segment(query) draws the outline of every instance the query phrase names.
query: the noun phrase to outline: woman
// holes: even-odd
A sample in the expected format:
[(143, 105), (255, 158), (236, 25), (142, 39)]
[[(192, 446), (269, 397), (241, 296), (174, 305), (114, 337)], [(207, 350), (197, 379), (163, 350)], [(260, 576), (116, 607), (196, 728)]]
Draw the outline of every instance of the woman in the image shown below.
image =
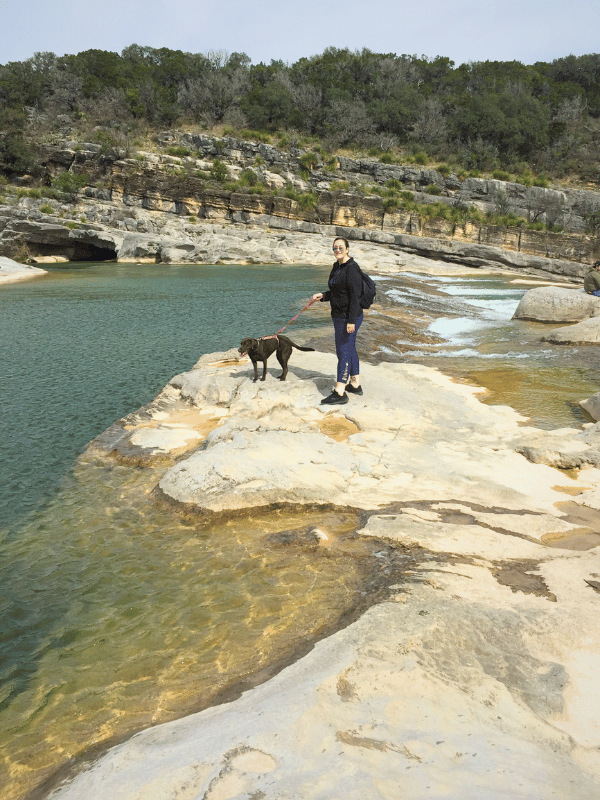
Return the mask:
[(337, 382), (331, 394), (322, 400), (321, 404), (344, 404), (348, 402), (347, 392), (362, 395), (363, 391), (360, 384), (359, 371), (359, 361), (356, 349), (356, 334), (363, 320), (363, 311), (360, 305), (360, 299), (362, 288), (362, 278), (357, 264), (349, 253), (349, 242), (343, 238), (336, 238), (333, 243), (333, 252), (336, 259), (328, 280), (329, 292), (313, 294), (313, 301), (330, 302), (332, 319), (334, 326), (336, 350), (338, 359)]

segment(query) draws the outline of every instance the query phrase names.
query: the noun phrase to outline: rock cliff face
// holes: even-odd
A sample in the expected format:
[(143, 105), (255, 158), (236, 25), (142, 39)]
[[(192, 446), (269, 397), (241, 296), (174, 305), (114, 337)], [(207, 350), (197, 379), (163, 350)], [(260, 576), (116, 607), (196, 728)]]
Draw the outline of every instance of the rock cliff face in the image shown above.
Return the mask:
[[(126, 158), (124, 153), (103, 154), (99, 145), (66, 143), (46, 148), (42, 162), (49, 178), (65, 170), (85, 174), (88, 184), (76, 205), (51, 203), (53, 212), (44, 214), (48, 202), (23, 198), (13, 206), (0, 206), (0, 253), (10, 255), (25, 247), (33, 259), (57, 256), (71, 260), (102, 259), (162, 261), (217, 262), (228, 248), (223, 237), (243, 228), (257, 229), (265, 240), (269, 230), (284, 231), (289, 242), (295, 234), (340, 235), (430, 257), (476, 266), (499, 264), (579, 277), (586, 266), (600, 256), (598, 237), (583, 236), (584, 218), (576, 211), (600, 200), (600, 195), (583, 192), (558, 192), (493, 181), (445, 177), (435, 171), (381, 164), (377, 161), (340, 158), (333, 173), (319, 160), (312, 171), (302, 170), (300, 150), (281, 151), (276, 146), (187, 134), (177, 140), (180, 145), (195, 149), (197, 158), (141, 153), (135, 158)], [(332, 179), (350, 179), (356, 187), (384, 183), (393, 178), (422, 202), (474, 203), (484, 210), (492, 209), (499, 190), (538, 208), (559, 200), (568, 211), (570, 234), (450, 222), (387, 209), (380, 196), (333, 189)], [(274, 194), (219, 190), (206, 185), (207, 173), (216, 157), (223, 159), (232, 180), (248, 169), (270, 189), (277, 190), (288, 184), (303, 192), (314, 190), (314, 202), (308, 204)], [(255, 252), (238, 255), (243, 264), (257, 260)], [(435, 197), (422, 191), (433, 184), (443, 193)], [(171, 133), (161, 138), (163, 146), (175, 142)], [(222, 241), (216, 246), (206, 245), (216, 236)], [(295, 256), (283, 262), (310, 260)]]

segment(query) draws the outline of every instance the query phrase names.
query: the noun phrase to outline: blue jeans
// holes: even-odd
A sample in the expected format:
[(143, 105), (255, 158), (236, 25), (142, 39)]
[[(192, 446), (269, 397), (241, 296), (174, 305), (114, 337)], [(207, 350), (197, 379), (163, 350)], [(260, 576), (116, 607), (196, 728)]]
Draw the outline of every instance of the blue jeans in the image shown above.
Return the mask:
[(598, 297), (600, 297), (600, 289), (598, 289), (591, 292), (589, 293), (592, 295)]
[(355, 331), (349, 334), (346, 328), (347, 324), (347, 320), (342, 318), (332, 318), (334, 326), (336, 351), (338, 361), (337, 378), (337, 382), (347, 384), (351, 376), (355, 376), (359, 375), (359, 360), (356, 348), (356, 335), (363, 320), (362, 314), (356, 319), (355, 326)]

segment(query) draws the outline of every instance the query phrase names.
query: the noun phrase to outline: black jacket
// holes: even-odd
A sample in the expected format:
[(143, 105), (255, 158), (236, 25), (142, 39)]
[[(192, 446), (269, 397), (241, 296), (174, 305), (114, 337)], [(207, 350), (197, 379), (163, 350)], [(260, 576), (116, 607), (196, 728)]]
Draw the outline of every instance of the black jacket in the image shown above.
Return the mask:
[(331, 317), (336, 318), (344, 318), (348, 324), (355, 324), (357, 319), (364, 311), (359, 304), (362, 291), (362, 278), (357, 264), (351, 256), (348, 261), (340, 265), (336, 260), (334, 264), (328, 280), (329, 290), (323, 294), (322, 302), (331, 302)]

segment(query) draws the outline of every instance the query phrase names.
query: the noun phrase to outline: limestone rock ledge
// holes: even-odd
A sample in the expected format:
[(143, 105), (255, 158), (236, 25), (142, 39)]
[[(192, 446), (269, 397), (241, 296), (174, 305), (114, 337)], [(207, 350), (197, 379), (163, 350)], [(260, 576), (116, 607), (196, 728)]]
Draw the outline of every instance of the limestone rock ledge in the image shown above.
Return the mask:
[(46, 274), (46, 270), (17, 262), (9, 258), (0, 256), (0, 283), (9, 283), (27, 280)]
[[(53, 800), (82, 800), (91, 797), (156, 800), (168, 797), (210, 800), (254, 797), (349, 798), (512, 798), (516, 800), (572, 800), (600, 796), (600, 628), (595, 623), (599, 607), (600, 471), (590, 467), (573, 479), (546, 465), (531, 463), (515, 451), (525, 440), (545, 434), (518, 425), (524, 420), (510, 408), (481, 405), (474, 388), (454, 383), (433, 369), (405, 364), (361, 365), (365, 394), (338, 408), (318, 405), (331, 386), (335, 358), (321, 353), (293, 353), (288, 382), (250, 383), (250, 365), (231, 362), (231, 353), (203, 357), (193, 370), (175, 377), (151, 406), (123, 420), (119, 429), (94, 445), (103, 449), (136, 448), (166, 454), (173, 445), (156, 430), (177, 426), (181, 434), (172, 448), (178, 459), (159, 480), (163, 492), (201, 511), (264, 505), (273, 501), (331, 503), (372, 510), (360, 534), (424, 548), (424, 559), (388, 597), (348, 627), (316, 645), (307, 656), (233, 702), (143, 732), (116, 747), (52, 793)], [(201, 442), (184, 436), (209, 421), (213, 429)], [(587, 531), (586, 549), (566, 549)], [(144, 430), (152, 432), (151, 440), (135, 438)]]

